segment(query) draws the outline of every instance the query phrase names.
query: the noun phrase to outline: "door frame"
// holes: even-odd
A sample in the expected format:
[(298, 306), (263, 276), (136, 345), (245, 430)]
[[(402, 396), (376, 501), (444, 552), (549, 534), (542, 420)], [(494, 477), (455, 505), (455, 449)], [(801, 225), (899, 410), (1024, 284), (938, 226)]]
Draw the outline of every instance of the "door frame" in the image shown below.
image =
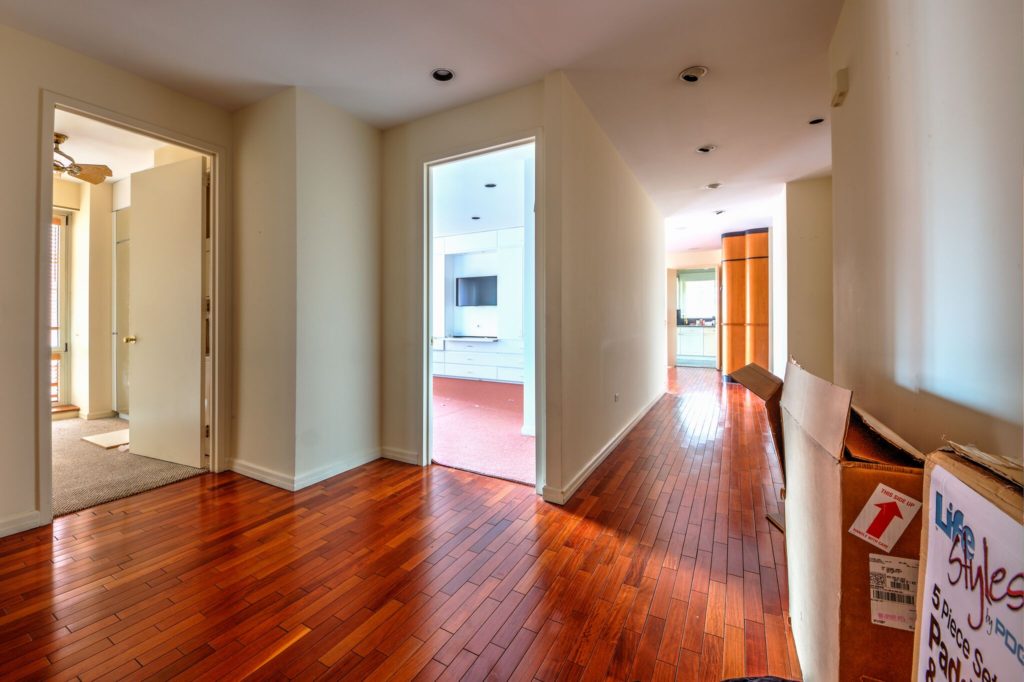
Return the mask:
[(509, 148), (530, 144), (534, 144), (534, 250), (529, 254), (534, 260), (534, 381), (536, 494), (541, 495), (546, 481), (546, 424), (545, 337), (544, 238), (544, 225), (542, 209), (543, 169), (542, 135), (539, 129), (488, 143), (464, 146), (458, 150), (422, 162), (422, 202), (423, 245), (422, 318), (423, 322), (421, 347), (423, 374), (421, 402), (422, 429), (421, 466), (431, 465), (432, 439), (432, 402), (433, 358), (431, 345), (433, 320), (431, 310), (433, 271), (433, 227), (431, 217), (432, 190), (430, 180), (431, 167)]
[(222, 146), (202, 140), (81, 100), (43, 88), (40, 99), (37, 228), (36, 291), (37, 313), (36, 336), (36, 421), (37, 507), (41, 525), (52, 523), (52, 437), (49, 398), (49, 231), (47, 227), (52, 217), (52, 141), (54, 129), (54, 111), (60, 109), (210, 156), (209, 211), (209, 227), (211, 239), (210, 290), (212, 308), (210, 330), (210, 404), (209, 469), (214, 473), (226, 469), (230, 442), (229, 422), (231, 390), (229, 361), (230, 325), (230, 237), (229, 233), (230, 189), (227, 168), (228, 150)]

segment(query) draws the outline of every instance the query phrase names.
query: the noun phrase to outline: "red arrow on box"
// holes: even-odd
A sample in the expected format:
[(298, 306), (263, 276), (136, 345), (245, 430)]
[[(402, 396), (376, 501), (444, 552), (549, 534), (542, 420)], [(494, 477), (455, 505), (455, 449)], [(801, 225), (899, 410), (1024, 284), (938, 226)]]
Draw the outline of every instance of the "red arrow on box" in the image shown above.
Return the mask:
[(879, 508), (879, 512), (866, 531), (866, 534), (877, 539), (884, 533), (894, 518), (903, 518), (897, 502), (891, 502), (879, 503), (875, 505)]

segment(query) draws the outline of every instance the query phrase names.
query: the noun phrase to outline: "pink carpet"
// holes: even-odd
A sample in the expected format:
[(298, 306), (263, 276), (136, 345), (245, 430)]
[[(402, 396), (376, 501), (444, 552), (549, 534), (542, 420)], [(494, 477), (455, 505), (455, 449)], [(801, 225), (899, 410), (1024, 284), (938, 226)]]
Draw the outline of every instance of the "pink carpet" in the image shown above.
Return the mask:
[(434, 463), (528, 484), (535, 485), (535, 437), (521, 435), (523, 412), (523, 385), (436, 377), (433, 380), (433, 445), (432, 459)]

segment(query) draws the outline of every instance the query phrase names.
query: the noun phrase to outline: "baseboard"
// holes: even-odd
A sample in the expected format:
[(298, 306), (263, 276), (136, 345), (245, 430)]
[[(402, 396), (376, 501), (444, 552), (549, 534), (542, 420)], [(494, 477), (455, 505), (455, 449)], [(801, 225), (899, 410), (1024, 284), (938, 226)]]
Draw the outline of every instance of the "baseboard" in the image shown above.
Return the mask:
[(348, 457), (343, 460), (326, 465), (301, 474), (297, 474), (293, 481), (291, 490), (296, 491), (317, 483), (380, 458), (381, 453), (376, 450)]
[(99, 412), (89, 413), (84, 415), (80, 415), (82, 419), (88, 420), (92, 420), (103, 419), (107, 418), (116, 417), (118, 413), (115, 411), (103, 411)]
[(41, 526), (45, 524), (43, 517), (37, 509), (33, 511), (12, 515), (0, 520), (0, 537), (3, 537)]
[(73, 410), (69, 411), (55, 412), (51, 413), (51, 421), (57, 421), (75, 419), (79, 418), (80, 410)]
[(262, 482), (293, 492), (297, 491), (375, 460), (382, 456), (380, 452), (373, 450), (361, 454), (350, 456), (344, 459), (292, 476), (241, 460), (234, 460), (227, 468), (235, 472)]
[(241, 460), (235, 459), (229, 464), (228, 469), (253, 479), (290, 491), (294, 491), (294, 477), (254, 464)]
[(412, 451), (396, 448), (384, 447), (381, 452), (381, 456), (385, 458), (418, 466), (422, 465), (422, 460), (419, 453)]
[(575, 475), (564, 488), (555, 488), (546, 484), (543, 488), (542, 495), (545, 501), (557, 504), (565, 504), (600, 464), (607, 458), (644, 416), (658, 403), (665, 394), (660, 392), (656, 397), (640, 410), (629, 423), (614, 436), (600, 451), (591, 458), (584, 468)]

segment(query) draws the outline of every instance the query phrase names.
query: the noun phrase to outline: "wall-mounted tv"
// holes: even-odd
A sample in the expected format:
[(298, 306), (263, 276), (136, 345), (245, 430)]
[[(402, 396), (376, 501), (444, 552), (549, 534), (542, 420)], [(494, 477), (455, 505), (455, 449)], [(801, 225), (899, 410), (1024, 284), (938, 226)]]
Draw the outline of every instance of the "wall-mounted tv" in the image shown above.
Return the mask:
[(497, 276), (478, 276), (456, 278), (456, 305), (461, 307), (476, 306), (497, 306)]

